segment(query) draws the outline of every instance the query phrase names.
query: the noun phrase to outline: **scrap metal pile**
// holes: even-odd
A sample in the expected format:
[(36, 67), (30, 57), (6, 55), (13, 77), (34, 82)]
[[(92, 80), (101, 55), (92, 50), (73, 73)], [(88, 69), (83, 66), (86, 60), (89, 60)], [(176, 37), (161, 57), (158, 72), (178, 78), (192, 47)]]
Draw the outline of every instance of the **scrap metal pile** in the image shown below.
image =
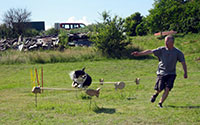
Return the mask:
[(59, 44), (59, 40), (58, 36), (46, 36), (42, 37), (40, 36), (36, 36), (38, 37), (23, 38), (19, 37), (17, 40), (17, 38), (13, 39), (4, 39), (0, 40), (0, 51), (3, 51), (9, 49), (13, 49), (23, 51), (37, 50), (42, 49), (46, 50), (49, 49), (53, 49), (59, 47), (58, 42)]
[[(49, 50), (53, 49), (53, 50), (58, 48), (59, 46), (60, 48), (59, 43), (60, 41), (58, 35), (53, 35), (49, 36), (40, 36), (24, 38), (18, 37), (20, 38), (10, 39), (0, 39), (0, 51), (3, 51), (9, 49), (13, 49), (23, 51), (40, 50)], [(88, 37), (84, 34), (68, 34), (69, 40), (68, 45), (71, 46), (91, 46), (92, 42), (88, 40)]]

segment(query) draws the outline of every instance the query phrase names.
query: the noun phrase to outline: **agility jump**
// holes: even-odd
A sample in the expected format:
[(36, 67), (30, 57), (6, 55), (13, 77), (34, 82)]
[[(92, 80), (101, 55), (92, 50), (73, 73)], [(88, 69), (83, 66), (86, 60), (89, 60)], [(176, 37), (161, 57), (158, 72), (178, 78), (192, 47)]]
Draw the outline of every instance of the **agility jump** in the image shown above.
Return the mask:
[[(33, 71), (32, 68), (30, 72), (31, 76), (32, 92), (33, 93), (35, 94), (35, 105), (37, 108), (37, 96), (38, 92), (39, 94), (43, 93), (44, 90), (49, 90), (64, 91), (80, 91), (85, 90), (86, 94), (90, 96), (94, 96), (99, 97), (100, 92), (100, 88), (95, 89), (97, 90), (91, 89), (82, 88), (84, 89), (79, 89), (73, 88), (75, 89), (61, 88), (48, 88), (44, 87), (43, 78), (43, 66), (39, 72), (36, 67)], [(41, 82), (42, 85), (40, 87), (40, 80)], [(40, 78), (41, 76), (41, 80)], [(37, 81), (37, 85), (36, 83)]]
[[(63, 91), (85, 91), (86, 94), (90, 96), (94, 96), (99, 97), (100, 92), (100, 88), (95, 89), (97, 90), (91, 89), (87, 89), (87, 87), (89, 87), (84, 85), (85, 81), (89, 82), (86, 80), (84, 80), (85, 79), (86, 79), (90, 76), (84, 72), (85, 67), (81, 70), (75, 71), (70, 76), (73, 81), (72, 85), (73, 89), (65, 88), (50, 88), (44, 87), (43, 78), (43, 67), (41, 67), (41, 70), (38, 70), (36, 67), (33, 71), (31, 68), (30, 73), (31, 77), (32, 91), (35, 95), (35, 105), (37, 108), (37, 96), (38, 92), (40, 94), (44, 92), (44, 90), (48, 90)], [(135, 82), (137, 86), (139, 83), (140, 79), (138, 78), (137, 77), (135, 81), (128, 81), (122, 82), (124, 81), (118, 82), (104, 82), (104, 80), (103, 78), (98, 81), (100, 82), (94, 82), (92, 83), (97, 83), (101, 85), (108, 84), (114, 84), (115, 88), (115, 90), (122, 89), (125, 87), (125, 82), (127, 83), (131, 83)], [(90, 83), (87, 83), (87, 85), (90, 85), (92, 81), (91, 77), (90, 79), (91, 79)], [(76, 79), (71, 77), (76, 77), (74, 76), (79, 76)], [(79, 81), (81, 81), (82, 85), (80, 85)], [(79, 80), (81, 79), (79, 78), (83, 78), (84, 79), (83, 80)], [(40, 85), (41, 82), (41, 87)], [(37, 85), (36, 83), (37, 81)]]

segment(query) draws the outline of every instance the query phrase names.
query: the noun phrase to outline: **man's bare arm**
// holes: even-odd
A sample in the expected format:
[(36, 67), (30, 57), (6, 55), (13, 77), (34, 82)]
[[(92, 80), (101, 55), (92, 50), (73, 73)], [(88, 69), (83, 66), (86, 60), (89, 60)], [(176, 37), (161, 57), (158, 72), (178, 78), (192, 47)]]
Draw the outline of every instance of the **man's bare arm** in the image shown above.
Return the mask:
[(151, 50), (144, 50), (146, 51), (137, 52), (139, 51), (132, 52), (131, 55), (138, 56), (148, 55), (153, 53), (153, 51)]

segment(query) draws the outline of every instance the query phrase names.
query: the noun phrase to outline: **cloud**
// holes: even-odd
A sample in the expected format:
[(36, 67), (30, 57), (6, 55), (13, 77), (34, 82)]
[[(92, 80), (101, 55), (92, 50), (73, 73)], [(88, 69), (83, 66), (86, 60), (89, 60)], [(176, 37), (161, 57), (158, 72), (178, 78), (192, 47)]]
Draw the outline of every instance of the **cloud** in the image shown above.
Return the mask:
[(45, 30), (47, 30), (55, 27), (52, 25), (45, 24)]
[(67, 23), (85, 23), (83, 24), (87, 25), (91, 24), (88, 20), (86, 16), (85, 16), (80, 19), (75, 19), (77, 18), (73, 16), (67, 19)]

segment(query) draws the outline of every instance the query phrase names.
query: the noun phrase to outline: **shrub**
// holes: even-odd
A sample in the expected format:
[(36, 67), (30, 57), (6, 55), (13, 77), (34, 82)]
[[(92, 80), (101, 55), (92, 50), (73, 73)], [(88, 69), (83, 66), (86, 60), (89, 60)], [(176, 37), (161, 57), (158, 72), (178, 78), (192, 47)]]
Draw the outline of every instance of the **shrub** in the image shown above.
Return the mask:
[(39, 35), (39, 31), (38, 31), (35, 29), (27, 29), (25, 33), (24, 32), (24, 36), (29, 37), (33, 37)]
[(59, 32), (60, 31), (54, 28), (51, 28), (43, 32), (42, 33), (41, 35), (57, 35)]
[(68, 42), (68, 38), (69, 38), (67, 34), (67, 31), (64, 29), (60, 29), (59, 35), (59, 39), (60, 43), (59, 41), (60, 46), (65, 47), (67, 47)]
[(0, 27), (0, 38), (9, 38), (10, 35), (12, 31), (11, 32), (11, 28), (10, 30), (6, 25), (7, 24), (1, 24)]
[(115, 57), (120, 58), (122, 50), (126, 49), (124, 48), (130, 43), (126, 41), (126, 37), (124, 34), (124, 29), (123, 25), (124, 21), (122, 18), (118, 18), (118, 16), (116, 16), (112, 19), (108, 14), (107, 12), (103, 12), (102, 15), (104, 20), (103, 25), (99, 25), (99, 27), (96, 27), (95, 32), (96, 33), (93, 33), (91, 37), (91, 41), (94, 41), (97, 48), (99, 50), (105, 55), (109, 56), (110, 57)]

